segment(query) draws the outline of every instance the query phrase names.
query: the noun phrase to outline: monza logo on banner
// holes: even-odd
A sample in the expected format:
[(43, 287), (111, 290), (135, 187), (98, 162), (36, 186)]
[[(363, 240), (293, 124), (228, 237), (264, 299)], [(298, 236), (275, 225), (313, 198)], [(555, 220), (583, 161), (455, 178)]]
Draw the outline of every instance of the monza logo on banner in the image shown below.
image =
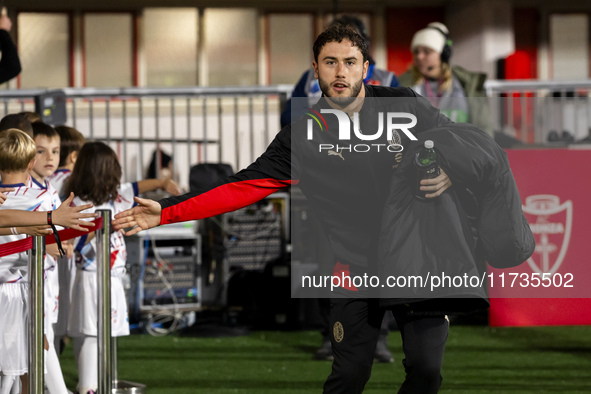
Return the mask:
[(536, 241), (536, 247), (533, 255), (527, 261), (533, 271), (541, 274), (546, 273), (552, 274), (557, 272), (561, 265), (566, 254), (571, 236), (573, 212), (573, 205), (571, 199), (560, 204), (560, 197), (553, 195), (533, 195), (525, 198), (526, 204), (522, 207)]

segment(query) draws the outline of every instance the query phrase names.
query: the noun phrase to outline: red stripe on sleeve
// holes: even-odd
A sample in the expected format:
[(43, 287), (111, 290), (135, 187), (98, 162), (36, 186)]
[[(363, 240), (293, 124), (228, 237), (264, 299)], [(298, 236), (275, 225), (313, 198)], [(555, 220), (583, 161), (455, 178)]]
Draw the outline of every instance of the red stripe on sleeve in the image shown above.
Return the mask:
[(225, 184), (177, 204), (163, 209), (161, 215), (161, 225), (166, 224), (192, 220), (197, 220), (236, 210), (247, 206), (262, 199), (276, 191), (290, 184), (296, 184), (298, 181), (281, 181), (269, 178), (270, 179), (259, 179), (234, 182)]

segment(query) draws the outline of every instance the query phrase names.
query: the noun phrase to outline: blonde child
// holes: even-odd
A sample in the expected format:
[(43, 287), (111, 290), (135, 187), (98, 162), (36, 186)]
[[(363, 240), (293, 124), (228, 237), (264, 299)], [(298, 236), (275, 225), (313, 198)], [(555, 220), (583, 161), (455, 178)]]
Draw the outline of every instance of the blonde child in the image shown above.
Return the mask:
[[(76, 194), (75, 203), (92, 202), (95, 207), (91, 210), (110, 209), (112, 216), (134, 206), (134, 197), (140, 193), (161, 188), (175, 195), (180, 194), (177, 185), (171, 180), (150, 179), (132, 183), (121, 183), (122, 170), (115, 152), (103, 142), (87, 142), (82, 148), (66, 188), (67, 191)], [(77, 272), (69, 311), (68, 334), (74, 338), (74, 350), (77, 356), (79, 378), (78, 387), (79, 393), (86, 394), (97, 390), (97, 295), (96, 272), (96, 239), (89, 240), (85, 236), (75, 239), (75, 249)], [(111, 332), (114, 337), (129, 335), (128, 315), (122, 278), (125, 272), (126, 250), (124, 238), (120, 232), (113, 232), (110, 237), (111, 255)]]
[[(2, 394), (10, 392), (17, 375), (22, 377), (28, 372), (27, 359), (28, 354), (27, 337), (27, 317), (28, 301), (27, 266), (28, 260), (25, 252), (0, 258), (0, 331), (0, 376), (2, 376), (0, 390)], [(25, 133), (16, 129), (10, 129), (0, 133), (0, 173), (2, 180), (0, 187), (12, 190), (6, 192), (7, 198), (0, 208), (7, 215), (0, 215), (5, 224), (14, 224), (14, 210), (35, 211), (52, 211), (53, 203), (45, 191), (29, 187), (30, 179), (29, 172), (35, 164), (36, 148), (34, 141)], [(20, 226), (0, 229), (0, 243), (12, 242), (24, 238), (26, 233), (38, 235), (47, 235), (47, 224), (42, 226), (24, 227)], [(37, 219), (31, 218), (32, 212), (19, 212), (24, 224), (39, 223), (39, 219), (46, 220), (48, 214), (44, 213)], [(61, 387), (53, 387), (51, 382), (47, 382), (51, 393), (66, 392), (65, 384)], [(46, 359), (48, 363), (55, 359), (47, 348)], [(56, 213), (55, 217), (60, 223), (66, 224), (61, 216)], [(23, 379), (24, 392), (26, 392), (26, 383)], [(41, 212), (35, 212), (37, 218)], [(48, 315), (46, 313), (46, 327)]]
[[(27, 358), (28, 353), (27, 338), (27, 307), (28, 301), (27, 266), (26, 253), (19, 253), (0, 258), (0, 314), (1, 318), (0, 329), (0, 358), (1, 394), (9, 393), (16, 377), (21, 376), (21, 382), (28, 371)], [(50, 210), (51, 201), (38, 190), (34, 190), (25, 186), (30, 181), (28, 172), (33, 166), (36, 154), (36, 148), (34, 142), (20, 130), (10, 129), (0, 134), (0, 174), (2, 178), (2, 187), (14, 188), (13, 192), (7, 192), (7, 200), (0, 208), (5, 209), (40, 210)], [(25, 237), (14, 232), (10, 235), (0, 236), (0, 243), (8, 243)]]

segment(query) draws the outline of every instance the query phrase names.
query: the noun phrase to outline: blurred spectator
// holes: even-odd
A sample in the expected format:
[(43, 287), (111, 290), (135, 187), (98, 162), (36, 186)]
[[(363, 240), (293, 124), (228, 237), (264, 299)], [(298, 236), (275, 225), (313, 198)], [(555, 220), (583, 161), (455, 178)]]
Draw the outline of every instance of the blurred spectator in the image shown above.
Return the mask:
[[(172, 177), (172, 173), (173, 167), (172, 157), (162, 150), (158, 149), (153, 152), (151, 161), (148, 168), (146, 178), (150, 179), (155, 178), (168, 178)], [(156, 154), (159, 153), (159, 156)]]
[[(175, 172), (173, 166), (174, 164), (172, 156), (168, 154), (158, 147), (153, 153), (146, 175), (146, 179), (172, 180), (178, 184), (178, 172)], [(143, 197), (153, 199), (161, 199), (171, 196), (166, 190), (160, 189), (153, 190), (143, 193)]]
[(21, 66), (16, 47), (12, 40), (9, 32), (12, 26), (12, 22), (6, 15), (2, 14), (0, 17), (0, 49), (2, 53), (2, 56), (0, 60), (0, 83), (4, 83), (17, 76), (21, 71)]
[(470, 122), (486, 131), (492, 135), (492, 131), (484, 87), (487, 74), (468, 71), (459, 66), (449, 64), (452, 53), (452, 41), (449, 37), (449, 31), (443, 23), (434, 22), (414, 34), (411, 44), (411, 49), (413, 56), (413, 63), (409, 70), (399, 76), (399, 81), (402, 86), (410, 87), (422, 96), (427, 97), (431, 103), (454, 122)]

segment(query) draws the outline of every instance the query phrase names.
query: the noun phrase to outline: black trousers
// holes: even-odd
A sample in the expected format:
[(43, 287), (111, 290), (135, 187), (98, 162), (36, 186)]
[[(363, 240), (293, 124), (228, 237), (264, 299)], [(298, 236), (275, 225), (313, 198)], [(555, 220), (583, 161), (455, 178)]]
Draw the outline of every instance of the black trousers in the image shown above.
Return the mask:
[[(389, 312), (379, 308), (377, 299), (332, 299), (330, 315), (331, 338), (334, 358), (331, 372), (324, 385), (324, 393), (329, 394), (362, 393), (366, 383), (370, 378), (375, 349), (384, 313)], [(445, 345), (447, 339), (449, 326), (445, 316), (414, 316), (411, 312), (412, 306), (401, 306), (392, 310), (402, 337), (404, 356), (403, 363), (407, 377), (400, 388), (399, 393), (425, 394), (438, 392), (442, 381), (441, 370)]]
[[(324, 340), (328, 340), (330, 338), (330, 334), (333, 329), (333, 325), (330, 324), (330, 314), (331, 298), (319, 298), (317, 299), (320, 316), (320, 323), (321, 327), (320, 332)], [(382, 321), (381, 326), (379, 337), (384, 341), (386, 341), (390, 330), (394, 330), (397, 328), (393, 321), (392, 315), (388, 313), (385, 313)]]

